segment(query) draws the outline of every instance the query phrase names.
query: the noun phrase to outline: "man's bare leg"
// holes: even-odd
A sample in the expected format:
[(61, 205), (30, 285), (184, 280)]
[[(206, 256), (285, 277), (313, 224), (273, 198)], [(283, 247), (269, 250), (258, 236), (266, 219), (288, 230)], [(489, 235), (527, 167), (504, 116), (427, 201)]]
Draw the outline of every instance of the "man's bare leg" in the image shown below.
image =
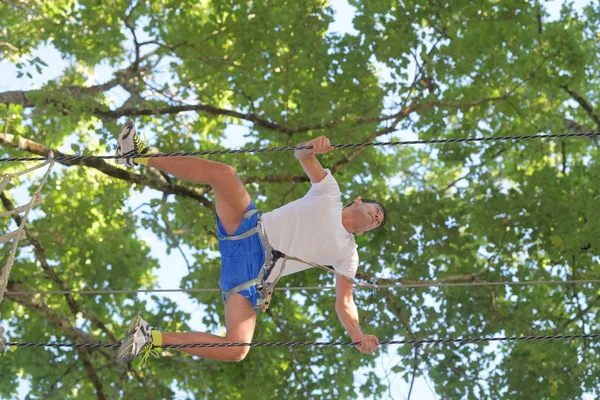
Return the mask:
[[(219, 219), (228, 234), (235, 233), (242, 221), (250, 202), (250, 197), (235, 170), (229, 165), (200, 158), (192, 157), (169, 157), (167, 158), (149, 158), (148, 165), (168, 173), (179, 179), (194, 183), (211, 185), (215, 193), (216, 211)], [(233, 294), (225, 305), (226, 327), (227, 331), (225, 337), (202, 332), (177, 333), (167, 332), (162, 332), (162, 344), (224, 343), (245, 342), (251, 342), (255, 327), (257, 316), (249, 300), (238, 294)], [(249, 351), (249, 347), (223, 347), (219, 348), (199, 348), (181, 349), (181, 351), (206, 358), (216, 359), (226, 361), (241, 361)]]
[(170, 157), (166, 158), (149, 158), (148, 165), (173, 175), (179, 179), (194, 183), (207, 184), (211, 186), (215, 192), (216, 212), (227, 234), (232, 234), (238, 229), (250, 203), (250, 197), (234, 168), (226, 164), (195, 157)]
[[(217, 343), (250, 343), (252, 339), (257, 318), (256, 313), (248, 299), (238, 294), (233, 294), (225, 306), (226, 326), (227, 332), (225, 337), (217, 336), (212, 334), (200, 332), (180, 333), (176, 333), (162, 332), (162, 341), (164, 345), (171, 344)], [(250, 348), (248, 347), (216, 347), (214, 348), (198, 348), (180, 349), (184, 352), (206, 358), (216, 359), (226, 361), (240, 361), (244, 359)]]

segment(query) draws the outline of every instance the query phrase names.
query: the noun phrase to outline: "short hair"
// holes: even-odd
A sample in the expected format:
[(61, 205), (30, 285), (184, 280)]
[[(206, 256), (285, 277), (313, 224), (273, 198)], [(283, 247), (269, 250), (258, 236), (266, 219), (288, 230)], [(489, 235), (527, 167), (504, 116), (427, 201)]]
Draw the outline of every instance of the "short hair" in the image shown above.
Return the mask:
[[(362, 203), (365, 203), (376, 204), (380, 206), (383, 212), (383, 219), (380, 225), (370, 231), (373, 231), (382, 227), (386, 224), (388, 218), (387, 209), (380, 203), (374, 200), (370, 199), (361, 199)], [(354, 202), (350, 202), (352, 203), (347, 204), (344, 208), (350, 207)]]

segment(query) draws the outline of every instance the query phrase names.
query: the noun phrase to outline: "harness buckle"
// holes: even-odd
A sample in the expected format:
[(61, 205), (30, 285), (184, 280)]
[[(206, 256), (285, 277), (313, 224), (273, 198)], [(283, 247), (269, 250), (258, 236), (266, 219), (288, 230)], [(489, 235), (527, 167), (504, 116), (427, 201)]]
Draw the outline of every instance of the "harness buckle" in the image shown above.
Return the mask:
[(263, 283), (256, 283), (256, 287), (259, 294), (259, 298), (257, 302), (256, 309), (261, 311), (266, 312), (270, 304), (273, 291), (273, 286), (268, 283), (263, 281)]
[(257, 302), (257, 309), (261, 310), (262, 312), (266, 312), (269, 307), (274, 289), (275, 284), (276, 284), (279, 277), (276, 278), (274, 282), (268, 282), (268, 278), (269, 278), (277, 262), (281, 259), (286, 257), (286, 255), (280, 251), (271, 249), (272, 258), (271, 258), (269, 267), (264, 266), (266, 271), (262, 277), (261, 281), (255, 285), (261, 299), (260, 305)]
[(262, 291), (265, 285), (269, 286), (267, 281), (271, 274), (275, 266), (279, 259), (286, 257), (285, 254), (277, 250), (272, 249), (271, 251), (272, 257), (270, 261), (270, 266), (263, 266), (265, 272), (262, 277), (261, 282), (256, 285), (258, 291)]
[(262, 311), (265, 312), (266, 312), (270, 305), (270, 303), (272, 295), (272, 291), (270, 291), (267, 295), (265, 299), (264, 305), (261, 308)]

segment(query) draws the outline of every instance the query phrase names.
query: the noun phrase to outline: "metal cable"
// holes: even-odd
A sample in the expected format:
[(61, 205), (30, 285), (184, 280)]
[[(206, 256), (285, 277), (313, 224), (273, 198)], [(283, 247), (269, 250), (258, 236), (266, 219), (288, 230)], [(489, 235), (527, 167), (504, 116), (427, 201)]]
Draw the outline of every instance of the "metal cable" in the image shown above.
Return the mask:
[[(600, 132), (584, 132), (580, 133), (552, 134), (490, 137), (474, 138), (438, 139), (407, 141), (369, 142), (362, 143), (340, 144), (332, 145), (337, 149), (367, 147), (429, 144), (462, 143), (536, 139), (588, 137), (600, 136)], [(253, 153), (278, 152), (299, 150), (312, 148), (312, 146), (293, 146), (289, 147), (258, 148), (240, 149), (170, 153), (135, 155), (135, 158), (161, 158), (166, 157), (189, 156), (219, 155), (228, 154)], [(64, 160), (77, 161), (105, 160), (109, 159), (132, 158), (131, 154), (120, 156), (113, 155), (93, 156), (85, 156), (59, 155), (54, 158), (55, 162)], [(1, 158), (0, 162), (17, 162), (46, 160), (46, 157), (10, 157), (6, 158)]]
[[(380, 345), (412, 345), (435, 344), (465, 344), (506, 341), (570, 340), (577, 339), (595, 339), (600, 337), (600, 334), (583, 334), (581, 335), (562, 335), (540, 336), (520, 336), (498, 337), (453, 338), (445, 339), (392, 340), (380, 341)], [(328, 346), (353, 346), (361, 344), (363, 342), (341, 341), (286, 341), (284, 342), (229, 343), (209, 343), (177, 344), (157, 346), (155, 348), (170, 349), (205, 348), (238, 347), (308, 347), (317, 346), (321, 347)], [(5, 346), (20, 347), (63, 347), (75, 349), (83, 348), (96, 349), (103, 349), (118, 348), (121, 344), (105, 343), (66, 343), (56, 342), (40, 343), (18, 342), (7, 342)]]
[[(509, 281), (487, 282), (473, 282), (451, 283), (437, 282), (402, 284), (403, 283), (378, 285), (375, 289), (406, 288), (452, 287), (463, 287), (502, 286), (523, 286), (546, 285), (563, 285), (600, 284), (600, 279), (591, 279), (587, 280), (537, 281)], [(220, 292), (220, 288), (173, 288), (171, 289), (132, 289), (80, 290), (33, 291), (8, 291), (4, 293), (7, 295), (60, 295), (69, 294), (92, 295), (124, 294), (145, 293), (174, 293), (178, 292), (193, 293)], [(300, 286), (298, 287), (283, 287), (275, 288), (276, 291), (328, 290), (334, 290), (336, 286)], [(356, 289), (364, 289), (373, 290), (372, 288), (366, 287), (355, 286)]]

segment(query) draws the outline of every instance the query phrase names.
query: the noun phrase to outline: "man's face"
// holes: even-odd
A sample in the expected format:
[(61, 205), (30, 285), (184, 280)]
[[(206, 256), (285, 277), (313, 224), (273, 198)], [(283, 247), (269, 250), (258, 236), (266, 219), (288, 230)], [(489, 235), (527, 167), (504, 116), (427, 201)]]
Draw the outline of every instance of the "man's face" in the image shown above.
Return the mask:
[(383, 209), (377, 203), (363, 203), (361, 199), (357, 197), (354, 201), (351, 207), (355, 208), (355, 217), (357, 220), (359, 227), (357, 234), (361, 234), (374, 229), (380, 226), (384, 217)]

